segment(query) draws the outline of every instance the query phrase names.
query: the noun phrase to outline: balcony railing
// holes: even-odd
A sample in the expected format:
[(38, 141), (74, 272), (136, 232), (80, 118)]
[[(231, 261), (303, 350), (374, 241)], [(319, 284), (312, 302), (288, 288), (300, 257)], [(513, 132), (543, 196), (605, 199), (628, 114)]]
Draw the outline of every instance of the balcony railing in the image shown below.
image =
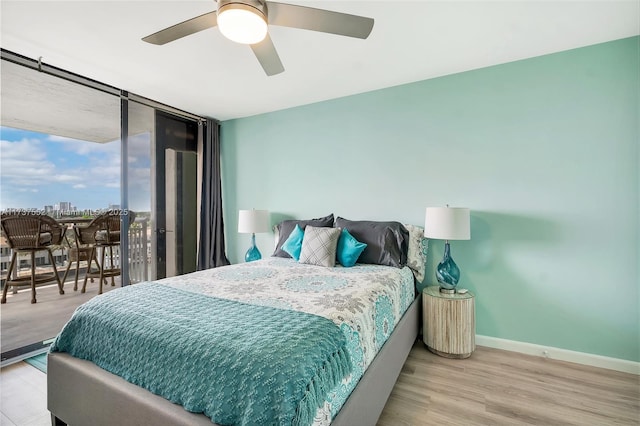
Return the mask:
[(133, 226), (131, 226), (128, 233), (130, 262), (129, 263), (129, 275), (131, 283), (137, 283), (149, 280), (149, 271), (151, 263), (151, 244), (148, 224), (150, 219), (146, 218), (136, 218)]

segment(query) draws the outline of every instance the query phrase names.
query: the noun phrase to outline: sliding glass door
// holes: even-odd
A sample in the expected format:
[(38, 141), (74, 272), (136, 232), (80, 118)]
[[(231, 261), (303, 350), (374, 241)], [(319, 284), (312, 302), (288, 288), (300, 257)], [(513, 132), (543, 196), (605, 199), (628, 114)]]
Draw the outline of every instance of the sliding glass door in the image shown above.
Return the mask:
[(185, 119), (160, 112), (156, 112), (156, 132), (155, 171), (156, 199), (155, 204), (156, 220), (157, 262), (157, 278), (173, 276), (195, 271), (197, 260), (197, 144), (198, 124), (194, 121)]
[[(103, 286), (103, 291), (110, 291), (120, 286), (191, 272), (196, 269), (197, 231), (197, 146), (198, 122), (196, 117), (178, 114), (171, 108), (99, 83), (2, 50), (2, 73), (0, 171), (0, 210), (49, 215), (67, 226), (67, 239), (52, 249), (59, 276), (64, 282), (64, 294), (60, 295), (55, 282), (37, 287), (37, 304), (30, 303), (30, 288), (26, 287), (10, 292), (0, 311), (2, 359), (3, 364), (46, 348), (78, 306), (99, 293), (97, 279), (87, 281), (86, 293), (81, 291), (88, 267), (86, 258), (79, 258), (73, 227), (87, 224), (97, 214), (106, 210), (121, 212), (124, 223), (120, 246), (113, 260), (121, 268), (121, 276)], [(1, 284), (5, 285), (12, 252), (6, 240), (0, 234)], [(37, 272), (54, 271), (45, 251), (36, 256)], [(15, 275), (31, 274), (28, 256), (19, 257)]]
[(126, 169), (125, 178), (127, 184), (123, 196), (127, 208), (137, 216), (128, 233), (129, 261), (128, 268), (129, 282), (133, 283), (184, 274), (196, 270), (197, 232), (197, 122), (160, 111), (134, 101), (127, 101), (124, 109), (127, 113)]
[[(45, 348), (78, 306), (98, 294), (98, 280), (87, 280), (86, 293), (82, 289), (87, 269), (87, 260), (77, 248), (73, 227), (86, 224), (101, 211), (119, 208), (121, 192), (121, 131), (120, 98), (116, 90), (99, 90), (4, 59), (3, 51), (1, 82), (2, 88), (0, 130), (0, 210), (6, 213), (14, 212), (26, 215), (46, 214), (66, 227), (65, 238), (51, 248), (55, 262), (50, 261), (46, 251), (35, 252), (36, 274), (52, 274), (55, 268), (64, 285), (64, 295), (59, 294), (56, 280), (36, 285), (36, 304), (31, 303), (30, 286), (8, 288), (7, 300), (0, 310), (2, 362)], [(32, 273), (30, 255), (17, 253), (17, 267), (12, 268), (11, 279), (26, 278), (28, 284)], [(12, 252), (7, 239), (2, 234), (0, 242), (2, 288), (6, 285)], [(102, 291), (111, 291), (121, 283), (117, 277), (112, 288), (111, 279)]]
[(156, 172), (153, 167), (156, 141), (155, 116), (155, 109), (139, 103), (123, 99), (123, 114), (126, 114), (126, 143), (123, 144), (126, 162), (126, 168), (123, 172), (126, 182), (122, 195), (127, 211), (135, 214), (135, 219), (130, 225), (129, 231), (126, 233), (129, 263), (123, 272), (129, 277), (127, 282), (133, 284), (157, 278), (156, 268), (157, 246), (154, 231), (156, 224), (156, 213), (154, 207), (155, 191), (154, 176)]

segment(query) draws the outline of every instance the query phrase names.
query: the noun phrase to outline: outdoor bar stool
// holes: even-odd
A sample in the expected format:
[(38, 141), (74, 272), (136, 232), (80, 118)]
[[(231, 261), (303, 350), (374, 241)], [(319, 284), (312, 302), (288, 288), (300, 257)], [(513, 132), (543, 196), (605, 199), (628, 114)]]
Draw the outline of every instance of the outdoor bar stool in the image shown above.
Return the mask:
[[(52, 252), (50, 247), (61, 244), (66, 227), (60, 224), (54, 219), (45, 215), (22, 213), (18, 214), (2, 214), (0, 219), (2, 231), (12, 252), (12, 256), (0, 303), (6, 303), (6, 297), (9, 287), (15, 287), (31, 285), (31, 303), (36, 303), (36, 285), (53, 281), (57, 282), (60, 295), (64, 294), (63, 283), (60, 279)], [(30, 253), (31, 267), (31, 275), (12, 278), (17, 259), (18, 253)], [(35, 254), (40, 251), (47, 251), (54, 273), (46, 273), (36, 274), (36, 263)]]
[[(112, 286), (115, 286), (114, 277), (122, 275), (119, 264), (121, 260), (118, 253), (117, 264), (114, 255), (114, 248), (120, 246), (120, 215), (113, 212), (108, 212), (100, 215), (95, 218), (86, 226), (74, 226), (76, 233), (76, 237), (80, 244), (85, 244), (91, 247), (91, 252), (89, 256), (89, 262), (81, 291), (83, 294), (86, 290), (87, 279), (92, 278), (99, 278), (99, 290), (98, 294), (102, 294), (103, 290), (103, 282), (106, 282), (106, 278), (110, 277)], [(124, 217), (128, 218), (128, 224), (132, 223), (136, 215), (131, 211)], [(99, 250), (101, 258), (99, 263), (97, 256)], [(96, 263), (96, 270), (92, 269), (92, 263)], [(108, 260), (106, 255), (109, 250)]]
[[(76, 262), (74, 285), (73, 291), (77, 291), (78, 287), (78, 280), (80, 268), (80, 261), (86, 261), (89, 269), (91, 255), (96, 256), (92, 246), (80, 244), (79, 238), (77, 234), (77, 230), (74, 226), (72, 229), (74, 233), (74, 240), (72, 244), (67, 240), (69, 246), (68, 253), (69, 259), (62, 281), (64, 284), (65, 282), (73, 262)], [(90, 282), (94, 282), (93, 277)], [(97, 257), (95, 261), (97, 265)]]

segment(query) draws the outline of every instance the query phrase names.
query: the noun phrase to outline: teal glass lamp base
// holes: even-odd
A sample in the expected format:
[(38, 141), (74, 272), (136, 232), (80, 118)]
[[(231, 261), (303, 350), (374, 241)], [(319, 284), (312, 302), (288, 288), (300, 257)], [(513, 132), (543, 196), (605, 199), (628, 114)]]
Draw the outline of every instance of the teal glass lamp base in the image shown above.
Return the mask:
[(460, 275), (460, 271), (450, 254), (450, 246), (448, 240), (445, 244), (445, 248), (443, 260), (438, 265), (436, 269), (436, 276), (437, 280), (440, 285), (440, 291), (444, 293), (455, 293), (455, 289), (459, 281)]
[(257, 247), (255, 243), (255, 234), (252, 234), (251, 244), (252, 242), (252, 244), (248, 251), (246, 252), (245, 257), (245, 262), (249, 262), (259, 260), (261, 259), (261, 254)]

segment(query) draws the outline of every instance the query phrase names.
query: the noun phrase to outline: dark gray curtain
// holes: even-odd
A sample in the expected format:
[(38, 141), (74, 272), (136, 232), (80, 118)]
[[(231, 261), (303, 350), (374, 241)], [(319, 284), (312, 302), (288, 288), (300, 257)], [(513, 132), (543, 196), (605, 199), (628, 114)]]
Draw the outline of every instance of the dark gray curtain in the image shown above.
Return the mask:
[(221, 189), (219, 124), (213, 120), (207, 119), (203, 129), (201, 163), (202, 176), (200, 224), (200, 234), (198, 252), (198, 270), (202, 270), (230, 264), (225, 252), (224, 227), (223, 219)]

